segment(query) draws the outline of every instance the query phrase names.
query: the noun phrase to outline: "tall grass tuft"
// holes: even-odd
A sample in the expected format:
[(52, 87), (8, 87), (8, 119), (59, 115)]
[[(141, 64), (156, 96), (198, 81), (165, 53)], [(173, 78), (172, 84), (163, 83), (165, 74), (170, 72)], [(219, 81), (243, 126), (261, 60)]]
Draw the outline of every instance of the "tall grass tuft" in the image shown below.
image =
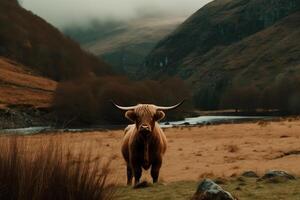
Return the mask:
[(0, 137), (0, 199), (3, 200), (88, 200), (103, 200), (112, 199), (114, 194), (114, 186), (106, 184), (109, 173), (109, 163), (104, 165), (99, 161), (91, 159), (90, 153), (79, 153), (73, 156), (70, 151), (63, 147), (62, 143), (54, 142), (37, 141), (31, 142), (21, 137)]

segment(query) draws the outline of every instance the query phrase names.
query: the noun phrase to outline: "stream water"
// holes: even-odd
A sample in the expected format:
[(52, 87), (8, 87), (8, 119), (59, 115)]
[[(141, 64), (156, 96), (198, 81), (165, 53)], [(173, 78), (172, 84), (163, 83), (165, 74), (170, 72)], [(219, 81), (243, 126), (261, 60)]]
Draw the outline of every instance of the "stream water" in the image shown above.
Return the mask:
[[(267, 119), (271, 117), (261, 116), (254, 116), (256, 117), (250, 116), (198, 116), (200, 117), (185, 118), (184, 120), (176, 121), (164, 122), (160, 123), (161, 127), (163, 128), (167, 128), (175, 126), (183, 126), (204, 125), (216, 124), (227, 123), (233, 123), (244, 122), (262, 119)], [(90, 131), (121, 128), (125, 127), (125, 125), (123, 126), (98, 126), (94, 128), (88, 128), (66, 129), (59, 129), (52, 127), (48, 126), (42, 127), (32, 127), (12, 129), (4, 129), (0, 130), (0, 134), (17, 134), (26, 135), (42, 133), (51, 132), (79, 132)]]
[(203, 125), (212, 124), (229, 123), (233, 123), (245, 121), (251, 121), (255, 120), (264, 119), (270, 118), (271, 117), (261, 116), (200, 116), (198, 117), (186, 118), (183, 120), (179, 121), (165, 122), (161, 123), (161, 126), (165, 128), (169, 127), (187, 125)]

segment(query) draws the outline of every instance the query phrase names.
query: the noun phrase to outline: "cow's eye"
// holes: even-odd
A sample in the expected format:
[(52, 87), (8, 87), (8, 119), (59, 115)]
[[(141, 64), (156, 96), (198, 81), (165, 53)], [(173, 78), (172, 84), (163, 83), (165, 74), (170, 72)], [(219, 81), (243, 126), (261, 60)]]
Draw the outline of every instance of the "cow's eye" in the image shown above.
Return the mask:
[(137, 116), (136, 122), (139, 123), (141, 122), (141, 119), (138, 117)]

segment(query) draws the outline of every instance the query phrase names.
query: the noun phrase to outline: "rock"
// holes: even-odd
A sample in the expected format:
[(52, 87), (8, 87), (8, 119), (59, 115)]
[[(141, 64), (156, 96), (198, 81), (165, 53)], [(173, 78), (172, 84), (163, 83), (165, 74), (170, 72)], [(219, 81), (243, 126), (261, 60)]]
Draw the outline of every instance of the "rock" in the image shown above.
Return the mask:
[(222, 187), (221, 187), (211, 180), (209, 179), (204, 179), (199, 185), (195, 194), (193, 198), (191, 199), (196, 200), (236, 200), (230, 193), (222, 189)]
[(295, 176), (292, 175), (285, 171), (275, 170), (271, 170), (269, 171), (262, 176), (258, 181), (265, 180), (270, 181), (268, 182), (275, 183), (286, 182), (288, 180), (294, 180), (296, 179)]
[(247, 171), (243, 173), (242, 176), (245, 177), (256, 178), (260, 177), (253, 171)]
[(271, 170), (266, 173), (265, 174), (262, 178), (263, 179), (267, 179), (277, 177), (284, 177), (291, 180), (295, 180), (296, 179), (295, 176), (292, 175), (285, 171), (275, 170)]

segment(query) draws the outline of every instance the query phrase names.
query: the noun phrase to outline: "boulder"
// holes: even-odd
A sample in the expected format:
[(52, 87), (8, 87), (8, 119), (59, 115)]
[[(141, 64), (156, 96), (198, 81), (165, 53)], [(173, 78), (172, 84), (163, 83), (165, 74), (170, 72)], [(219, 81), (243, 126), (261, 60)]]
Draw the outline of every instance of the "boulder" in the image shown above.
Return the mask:
[(193, 198), (191, 199), (196, 200), (237, 200), (237, 199), (233, 197), (230, 193), (222, 189), (222, 187), (221, 187), (211, 180), (209, 179), (204, 179), (199, 185), (195, 194)]
[(259, 176), (253, 171), (246, 171), (241, 175), (244, 177), (254, 178), (258, 178)]
[(271, 170), (267, 172), (259, 179), (264, 180), (270, 180), (279, 178), (281, 179), (290, 180), (294, 180), (296, 179), (295, 176), (292, 175), (285, 171), (277, 170)]

